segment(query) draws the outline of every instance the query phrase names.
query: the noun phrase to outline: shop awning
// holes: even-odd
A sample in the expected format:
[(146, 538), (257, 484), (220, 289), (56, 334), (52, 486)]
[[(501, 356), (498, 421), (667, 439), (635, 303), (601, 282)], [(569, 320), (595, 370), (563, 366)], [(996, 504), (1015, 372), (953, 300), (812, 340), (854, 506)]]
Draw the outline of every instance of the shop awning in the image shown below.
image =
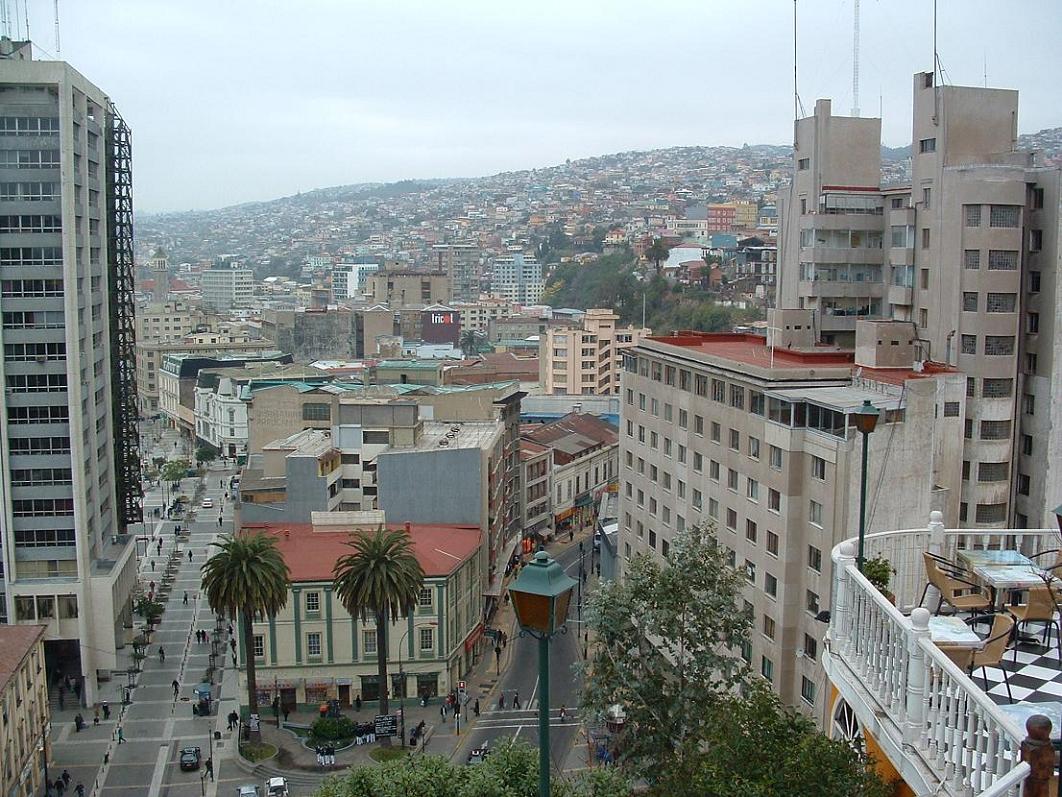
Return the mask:
[(484, 627), (483, 623), (479, 623), (464, 641), (464, 648), (466, 653), (471, 651), (479, 640), (484, 636)]
[(592, 494), (588, 492), (578, 495), (574, 502), (574, 507), (578, 508), (592, 505), (594, 501)]

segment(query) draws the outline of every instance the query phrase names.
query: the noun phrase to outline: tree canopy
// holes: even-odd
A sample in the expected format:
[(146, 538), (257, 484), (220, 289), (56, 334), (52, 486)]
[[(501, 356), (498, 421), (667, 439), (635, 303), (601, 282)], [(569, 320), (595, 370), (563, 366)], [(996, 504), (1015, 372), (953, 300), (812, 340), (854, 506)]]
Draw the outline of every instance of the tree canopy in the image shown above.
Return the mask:
[(610, 707), (619, 704), (628, 717), (612, 751), (625, 772), (652, 785), (652, 794), (705, 797), (732, 795), (807, 797), (876, 797), (885, 794), (866, 757), (845, 742), (830, 740), (816, 732), (814, 722), (786, 708), (751, 669), (741, 652), (748, 647), (753, 620), (741, 605), (745, 576), (732, 567), (711, 526), (693, 526), (674, 536), (665, 563), (644, 555), (632, 559), (622, 580), (606, 582), (591, 596), (586, 617), (593, 643), (585, 669), (583, 705), (590, 715), (603, 718)]
[(161, 467), (161, 479), (164, 481), (175, 482), (185, 478), (190, 467), (190, 463), (186, 460), (182, 459), (168, 461)]

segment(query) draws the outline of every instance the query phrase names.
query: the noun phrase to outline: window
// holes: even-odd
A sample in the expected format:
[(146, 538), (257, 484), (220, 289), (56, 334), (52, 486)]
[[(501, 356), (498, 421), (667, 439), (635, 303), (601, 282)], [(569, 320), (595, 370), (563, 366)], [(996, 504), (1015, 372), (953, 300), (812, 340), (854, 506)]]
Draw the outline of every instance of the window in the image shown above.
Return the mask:
[(386, 429), (381, 431), (363, 431), (362, 436), (364, 445), (385, 445), (389, 444), (389, 433)]
[(1027, 352), (1025, 356), (1025, 373), (1035, 374), (1037, 370), (1037, 354), (1032, 352)]
[(265, 659), (264, 642), (264, 635), (253, 635), (253, 654), (255, 659)]
[(307, 613), (316, 613), (320, 612), (320, 593), (315, 591), (313, 592), (307, 592), (305, 595), (305, 609)]
[[(720, 424), (716, 422), (711, 422), (710, 438), (712, 442), (719, 443), (721, 439), (721, 428)], [(698, 433), (703, 433), (703, 430)]]
[[(921, 269), (920, 276), (920, 286), (922, 290), (928, 290), (929, 286), (929, 269)], [(927, 248), (924, 245), (923, 248)]]
[(708, 513), (710, 517), (714, 519), (718, 519), (719, 515), (719, 504), (716, 498), (709, 498), (708, 507)]
[(814, 682), (806, 676), (801, 676), (801, 698), (806, 702), (813, 705), (815, 701), (816, 688)]
[(780, 512), (780, 492), (772, 488), (768, 488), (768, 510), (775, 512)]
[(810, 635), (805, 633), (804, 636), (804, 655), (811, 660), (815, 660), (817, 657), (817, 640)]
[(993, 482), (1006, 481), (1009, 477), (1009, 462), (982, 462), (978, 464), (978, 482)]
[(764, 580), (764, 589), (767, 594), (772, 597), (776, 597), (777, 593), (777, 581), (776, 577), (769, 573), (765, 573)]
[(687, 459), (687, 450), (686, 446), (680, 444), (678, 447), (677, 459), (679, 463), (686, 463)]
[(1035, 312), (1027, 312), (1026, 327), (1027, 334), (1037, 334), (1039, 331), (1039, 313)]
[(964, 268), (970, 270), (977, 270), (980, 266), (980, 250), (964, 250)]
[(1021, 436), (1021, 452), (1025, 455), (1032, 455), (1033, 451), (1033, 439), (1031, 435), (1023, 434)]
[(775, 623), (774, 619), (767, 615), (763, 615), (763, 634), (768, 638), (773, 640), (775, 637)]
[(958, 417), (960, 413), (960, 402), (950, 401), (945, 401), (943, 407), (943, 413), (944, 417)]
[(757, 541), (758, 531), (757, 523), (747, 518), (746, 523), (746, 538), (751, 544), (755, 545)]
[(699, 415), (694, 415), (694, 433), (698, 435), (703, 435), (704, 428), (704, 421), (703, 417)]
[(424, 587), (419, 590), (418, 601), (418, 606), (425, 608), (430, 608), (433, 604), (433, 590), (429, 587)]
[(966, 227), (981, 227), (981, 205), (964, 205), (964, 222)]
[(321, 632), (309, 632), (306, 636), (307, 657), (312, 658), (318, 658), (322, 656), (321, 645)]
[(29, 169), (51, 169), (60, 167), (60, 150), (43, 149), (39, 150), (0, 150), (0, 167), (6, 168)]
[(648, 533), (648, 540), (649, 546), (655, 550), (656, 549), (657, 537), (655, 530), (650, 529)]
[(1031, 189), (1030, 196), (1030, 202), (1032, 209), (1036, 210), (1044, 208), (1044, 189), (1041, 187), (1035, 187)]
[(932, 153), (936, 151), (936, 138), (927, 138), (919, 140), (919, 153), (921, 154)]
[(1029, 289), (1030, 293), (1038, 293), (1041, 289), (1041, 271), (1029, 271)]
[(811, 461), (811, 469), (813, 477), (819, 480), (825, 480), (826, 476), (826, 461), (822, 458), (813, 455)]
[(1007, 313), (1014, 312), (1016, 304), (1016, 294), (1012, 293), (997, 293), (989, 292), (986, 297), (986, 312), (991, 313)]
[(702, 492), (698, 489), (694, 487), (692, 494), (692, 504), (694, 508), (699, 509), (702, 507), (702, 498), (703, 500)]
[(729, 447), (735, 451), (740, 451), (740, 432), (735, 429), (729, 429)]
[(930, 187), (923, 187), (923, 205), (925, 209), (931, 209), (931, 199), (932, 191)]
[(736, 532), (737, 522), (737, 513), (735, 510), (728, 508), (726, 514), (726, 527), (728, 531)]
[(768, 682), (773, 683), (773, 662), (765, 656), (761, 656), (761, 674)]
[(643, 393), (638, 393), (638, 405), (640, 411), (645, 412), (646, 410), (646, 395)]
[(820, 550), (814, 546), (808, 545), (808, 567), (818, 572), (821, 572), (822, 555)]
[(754, 414), (761, 416), (765, 415), (765, 409), (764, 394), (757, 391), (750, 391), (750, 402), (749, 411)]
[(683, 409), (679, 409), (678, 416), (678, 423), (679, 427), (684, 429), (688, 427), (688, 415), (687, 411)]
[(750, 458), (758, 460), (760, 457), (760, 439), (750, 436), (748, 439), (748, 455)]
[(962, 308), (964, 312), (977, 312), (978, 308), (978, 292), (963, 292), (962, 297), (963, 301)]
[(990, 205), (990, 222), (989, 226), (993, 228), (1014, 228), (1018, 227), (1020, 215), (1019, 210), (1019, 206), (1013, 205)]
[[(1018, 494), (1028, 496), (1030, 493), (1031, 484), (1029, 475), (1022, 473), (1018, 475), (1017, 486), (1017, 490)], [(1019, 526), (1024, 526), (1024, 524), (1019, 524)]]
[(362, 645), (363, 653), (367, 655), (376, 654), (377, 650), (377, 638), (375, 630), (362, 630)]
[(728, 489), (736, 491), (738, 487), (738, 479), (739, 473), (734, 469), (728, 469), (728, 478), (727, 485)]
[(419, 649), (422, 651), (432, 651), (434, 648), (434, 635), (435, 629), (430, 627), (428, 627), (419, 629)]
[(769, 459), (770, 467), (777, 470), (782, 470), (782, 449), (773, 445), (769, 445)]
[(966, 382), (966, 397), (976, 397), (976, 379), (972, 377), (967, 377)]
[(730, 406), (739, 409), (744, 409), (744, 390), (742, 387), (735, 385), (731, 385), (730, 390)]
[(985, 378), (982, 382), (982, 397), (989, 398), (995, 398), (1010, 397), (1013, 392), (1013, 379), (1009, 378)]
[(1034, 252), (1038, 252), (1042, 250), (1043, 242), (1043, 231), (1039, 229), (1030, 229), (1029, 246), (1030, 251)]
[(961, 336), (961, 350), (962, 354), (970, 354), (972, 355), (977, 353), (977, 335), (963, 334)]
[(1014, 353), (1015, 340), (1014, 336), (1008, 336), (986, 335), (985, 340), (984, 354), (987, 356), (1008, 356)]
[(766, 549), (768, 553), (774, 556), (778, 557), (778, 548), (779, 538), (777, 534), (769, 530), (766, 533)]
[(756, 565), (750, 559), (745, 559), (744, 564), (744, 574), (747, 580), (751, 583), (755, 583), (756, 577)]
[(810, 158), (802, 158), (797, 160), (797, 167), (799, 171), (808, 170), (810, 166)]
[(814, 524), (818, 525), (822, 525), (822, 505), (818, 502), (810, 499), (809, 504), (809, 521)]
[(1010, 439), (1011, 435), (1011, 420), (982, 420), (980, 423), (980, 439), (985, 440), (1003, 440)]
[(703, 468), (703, 455), (698, 452), (694, 452), (693, 459), (693, 470), (696, 472), (702, 472)]
[(1000, 523), (1005, 521), (1007, 516), (1007, 503), (996, 503), (994, 504), (977, 504), (975, 512), (975, 523)]
[(988, 260), (988, 270), (997, 270), (1012, 271), (1017, 270), (1019, 262), (1019, 253), (1015, 250), (990, 250)]
[(931, 236), (931, 230), (928, 228), (922, 228), (921, 233), (921, 248), (926, 249), (930, 248)]
[(757, 480), (748, 477), (746, 484), (747, 486), (747, 497), (752, 501), (758, 501), (758, 488), (759, 484)]
[(806, 610), (813, 615), (817, 615), (819, 612), (819, 596), (814, 592), (809, 589), (806, 593)]

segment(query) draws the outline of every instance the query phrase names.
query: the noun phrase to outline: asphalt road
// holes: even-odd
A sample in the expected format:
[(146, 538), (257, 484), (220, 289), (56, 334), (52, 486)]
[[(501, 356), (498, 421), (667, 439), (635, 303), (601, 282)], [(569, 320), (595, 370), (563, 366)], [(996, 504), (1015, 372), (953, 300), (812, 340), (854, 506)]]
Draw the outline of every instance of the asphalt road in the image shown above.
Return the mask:
[[(503, 673), (498, 684), (505, 697), (505, 709), (499, 708), (495, 691), (495, 702), (492, 706), (481, 705), (481, 717), (455, 755), (454, 761), (465, 761), (469, 751), (487, 742), (494, 749), (510, 739), (519, 739), (538, 747), (538, 712), (541, 687), (538, 672), (538, 641), (533, 638), (513, 635), (507, 644), (516, 646), (508, 669)], [(563, 771), (580, 726), (578, 707), (581, 685), (573, 666), (581, 657), (583, 635), (577, 599), (573, 600), (568, 622), (568, 632), (556, 635), (550, 644), (550, 753), (554, 771)], [(572, 578), (579, 578), (579, 549), (577, 543), (567, 545), (555, 558)], [(586, 539), (585, 565), (589, 569), (591, 557), (591, 541)], [(513, 698), (518, 693), (521, 709), (513, 709)], [(566, 707), (567, 720), (560, 719), (561, 707)]]

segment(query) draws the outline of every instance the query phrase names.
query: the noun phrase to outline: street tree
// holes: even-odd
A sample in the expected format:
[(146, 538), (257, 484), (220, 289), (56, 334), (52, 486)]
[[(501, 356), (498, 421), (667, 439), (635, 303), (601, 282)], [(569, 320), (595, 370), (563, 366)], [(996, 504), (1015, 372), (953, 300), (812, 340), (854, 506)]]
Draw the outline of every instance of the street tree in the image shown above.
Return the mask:
[(218, 456), (218, 450), (212, 446), (204, 444), (199, 446), (196, 450), (195, 457), (198, 464), (213, 462)]
[[(334, 591), (351, 616), (360, 615), (363, 621), (370, 615), (375, 617), (380, 714), (388, 714), (388, 679), (387, 675), (388, 637), (388, 624), (403, 615), (408, 616), (416, 606), (424, 579), (424, 572), (415, 555), (411, 536), (403, 529), (386, 530), (381, 527), (372, 533), (364, 532), (355, 534), (347, 544), (353, 552), (340, 558), (334, 566)], [(385, 747), (391, 743), (388, 736), (380, 740)]]
[[(425, 755), (390, 761), (378, 766), (356, 766), (341, 776), (330, 778), (316, 793), (315, 797), (388, 797), (402, 795), (415, 795), (419, 797), (538, 797), (538, 770), (537, 749), (518, 741), (499, 746), (480, 764), (472, 767), (452, 762), (441, 756)], [(554, 775), (550, 793), (556, 797), (628, 797), (632, 794), (630, 781), (616, 768), (602, 768), (576, 774), (572, 777)]]
[(591, 596), (586, 617), (593, 642), (584, 673), (583, 704), (592, 716), (603, 718), (611, 706), (620, 705), (627, 719), (614, 744), (619, 765), (629, 774), (650, 784), (653, 795), (712, 797), (739, 793), (756, 797), (783, 794), (793, 797), (878, 797), (883, 794), (865, 756), (846, 743), (825, 738), (805, 718), (783, 707), (777, 697), (752, 673), (741, 653), (752, 632), (752, 619), (741, 604), (745, 576), (732, 566), (711, 525), (689, 527), (674, 537), (664, 564), (645, 555), (632, 558), (624, 579), (605, 583)]
[(223, 535), (215, 545), (219, 549), (202, 567), (202, 584), (210, 606), (217, 613), (240, 617), (245, 657), (249, 710), (252, 715), (258, 713), (253, 630), (254, 615), (260, 613), (267, 617), (274, 616), (286, 605), (290, 584), (290, 570), (276, 546), (276, 538), (264, 532)]
[(190, 466), (189, 461), (182, 459), (168, 461), (161, 467), (161, 477), (163, 481), (173, 482), (177, 482), (186, 477)]
[(725, 549), (718, 544), (711, 526), (693, 526), (674, 536), (665, 567), (649, 555), (632, 558), (624, 579), (605, 582), (590, 598), (587, 619), (594, 642), (585, 670), (583, 704), (600, 716), (617, 703), (626, 711), (631, 732), (625, 734), (621, 760), (637, 775), (656, 782), (668, 767), (685, 767), (684, 758), (694, 755), (710, 730), (708, 708), (723, 696), (749, 681), (750, 671), (739, 650), (751, 631), (751, 618), (740, 606), (740, 592), (745, 580), (729, 563)]
[(469, 329), (461, 332), (460, 343), (460, 348), (467, 358), (473, 356), (478, 352), (480, 342), (480, 335), (474, 330)]

